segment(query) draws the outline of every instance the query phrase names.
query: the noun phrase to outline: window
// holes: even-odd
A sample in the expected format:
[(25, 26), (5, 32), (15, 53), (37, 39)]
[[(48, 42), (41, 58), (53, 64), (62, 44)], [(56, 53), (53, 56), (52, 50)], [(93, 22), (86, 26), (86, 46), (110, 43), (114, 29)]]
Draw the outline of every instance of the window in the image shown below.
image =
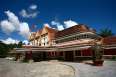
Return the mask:
[(87, 38), (86, 34), (85, 33), (84, 38)]
[(59, 41), (54, 41), (57, 43), (59, 43)]
[(79, 39), (77, 35), (76, 37), (77, 41)]
[(89, 38), (87, 34), (86, 37), (87, 38)]
[(80, 39), (81, 37), (79, 34), (78, 38)]
[(75, 50), (75, 56), (81, 56), (81, 50), (77, 50), (76, 52)]
[(62, 56), (63, 56), (63, 52), (59, 52), (59, 55)]

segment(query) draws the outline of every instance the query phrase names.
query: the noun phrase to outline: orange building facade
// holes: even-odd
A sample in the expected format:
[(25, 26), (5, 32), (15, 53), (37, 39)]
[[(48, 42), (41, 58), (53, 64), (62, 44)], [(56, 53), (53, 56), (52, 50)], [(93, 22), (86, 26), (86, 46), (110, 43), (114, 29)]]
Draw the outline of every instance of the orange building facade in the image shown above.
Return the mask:
[(92, 58), (92, 50), (91, 48), (94, 44), (94, 42), (98, 42), (98, 43), (102, 44), (102, 46), (104, 50), (104, 57), (109, 57), (113, 55), (116, 55), (116, 37), (112, 37), (102, 38), (101, 36), (97, 35), (95, 30), (83, 24), (79, 24), (69, 28), (65, 29), (61, 31), (54, 29), (45, 25), (43, 28), (44, 29), (39, 30), (36, 32), (32, 32), (29, 38), (30, 44), (31, 45), (27, 45), (23, 47), (25, 48), (15, 48), (15, 51), (18, 53), (23, 53), (23, 54), (29, 51), (31, 51), (33, 55), (33, 59), (37, 60), (54, 59), (62, 59), (68, 61), (72, 61), (90, 59)]

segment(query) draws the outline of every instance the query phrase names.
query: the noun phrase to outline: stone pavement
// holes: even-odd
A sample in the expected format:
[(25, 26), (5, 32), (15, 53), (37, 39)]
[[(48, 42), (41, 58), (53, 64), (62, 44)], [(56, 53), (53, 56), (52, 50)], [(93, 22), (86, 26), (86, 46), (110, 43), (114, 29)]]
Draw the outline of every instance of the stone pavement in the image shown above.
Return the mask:
[(3, 59), (0, 59), (0, 77), (116, 77), (116, 61), (105, 61), (103, 66), (93, 66), (89, 64), (88, 64), (85, 62), (81, 63), (73, 62), (65, 62), (51, 61), (47, 62), (49, 61), (38, 62), (30, 63), (23, 63), (12, 61), (7, 60)]
[(25, 63), (23, 63), (12, 61), (7, 60), (3, 59), (0, 59), (0, 77), (74, 77), (74, 69), (72, 67), (62, 64), (61, 64), (58, 62), (48, 62), (46, 61), (44, 62), (45, 61), (41, 62)]
[(93, 66), (89, 64), (87, 64), (84, 62), (85, 63), (81, 63), (67, 62), (63, 62), (63, 64), (69, 65), (73, 67), (76, 71), (75, 72), (75, 77), (116, 77), (116, 61), (105, 61), (103, 66)]

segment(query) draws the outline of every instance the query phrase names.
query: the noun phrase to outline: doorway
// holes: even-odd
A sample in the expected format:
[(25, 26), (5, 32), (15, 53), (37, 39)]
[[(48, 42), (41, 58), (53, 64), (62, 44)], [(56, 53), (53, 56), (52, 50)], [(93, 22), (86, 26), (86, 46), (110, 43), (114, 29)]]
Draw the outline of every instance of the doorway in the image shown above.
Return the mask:
[(73, 53), (75, 52), (71, 51), (65, 51), (65, 60), (68, 61), (73, 61), (74, 59), (74, 54)]

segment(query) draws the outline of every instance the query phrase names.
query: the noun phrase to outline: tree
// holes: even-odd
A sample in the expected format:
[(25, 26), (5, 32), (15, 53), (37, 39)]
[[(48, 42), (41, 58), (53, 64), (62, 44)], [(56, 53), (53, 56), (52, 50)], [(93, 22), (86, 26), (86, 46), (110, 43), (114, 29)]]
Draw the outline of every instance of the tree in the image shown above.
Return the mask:
[(9, 50), (8, 46), (0, 41), (0, 57), (2, 57), (2, 58), (7, 56), (9, 51)]
[(105, 29), (101, 29), (100, 33), (98, 34), (103, 37), (113, 36), (114, 35), (110, 29), (106, 28)]
[(96, 42), (92, 48), (93, 52), (93, 60), (101, 60), (103, 55), (103, 49), (101, 44), (98, 44)]
[(17, 48), (21, 48), (23, 44), (22, 41), (20, 41), (17, 46)]
[(21, 48), (23, 44), (21, 40), (18, 44), (14, 43), (16, 44), (6, 44), (1, 41), (0, 42), (0, 57), (6, 57), (7, 56), (9, 52), (15, 48)]
[(93, 55), (93, 64), (96, 66), (102, 66), (104, 61), (103, 58), (103, 51), (102, 44), (100, 44), (96, 42), (96, 44), (95, 42), (93, 48), (92, 46), (93, 53), (92, 57)]

